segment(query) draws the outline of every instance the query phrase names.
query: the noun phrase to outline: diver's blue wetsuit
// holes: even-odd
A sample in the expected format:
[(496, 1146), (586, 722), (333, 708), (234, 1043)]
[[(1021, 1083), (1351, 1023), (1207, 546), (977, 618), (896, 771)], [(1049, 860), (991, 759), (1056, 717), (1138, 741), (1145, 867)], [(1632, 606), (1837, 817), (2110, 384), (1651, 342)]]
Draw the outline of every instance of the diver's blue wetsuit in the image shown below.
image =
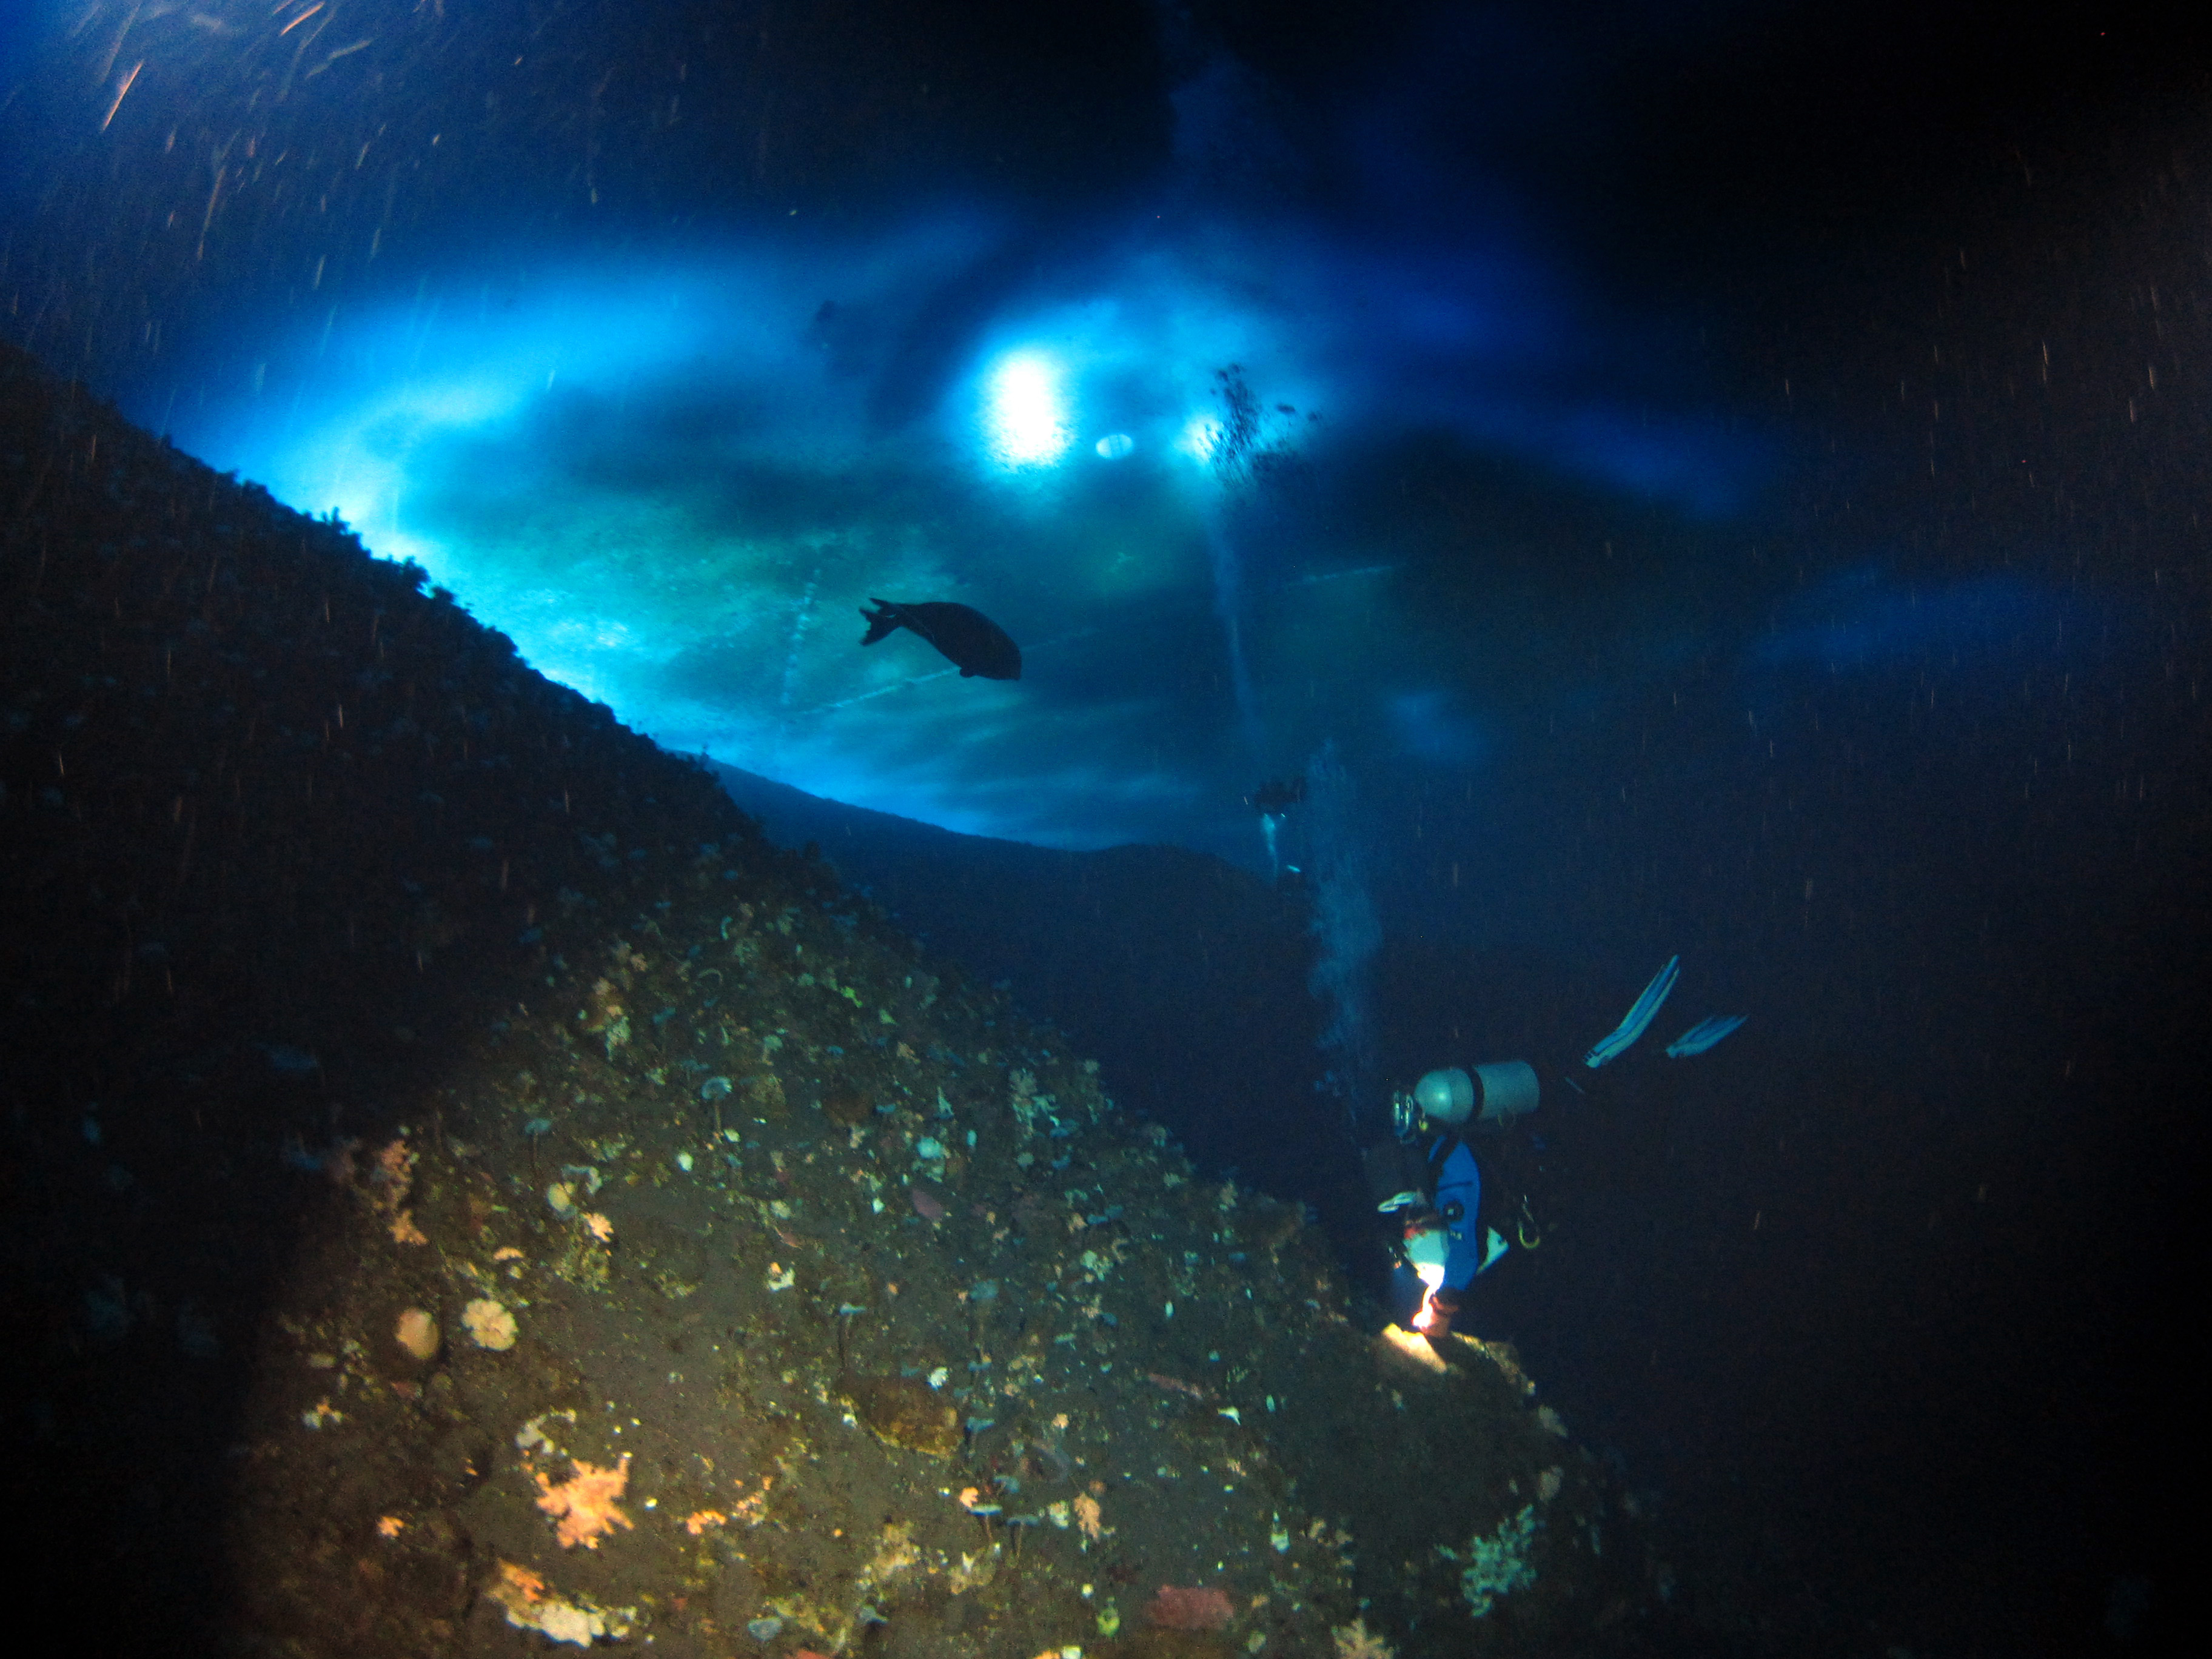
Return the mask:
[[(1478, 1218), (1480, 1189), (1479, 1169), (1472, 1151), (1455, 1136), (1442, 1136), (1431, 1147), (1427, 1162), (1442, 1166), (1436, 1170), (1433, 1204), (1449, 1241), (1441, 1288), (1462, 1293), (1483, 1267), (1484, 1250)], [(1392, 1273), (1392, 1306), (1401, 1322), (1412, 1320), (1425, 1297), (1425, 1285), (1412, 1267), (1401, 1261)]]

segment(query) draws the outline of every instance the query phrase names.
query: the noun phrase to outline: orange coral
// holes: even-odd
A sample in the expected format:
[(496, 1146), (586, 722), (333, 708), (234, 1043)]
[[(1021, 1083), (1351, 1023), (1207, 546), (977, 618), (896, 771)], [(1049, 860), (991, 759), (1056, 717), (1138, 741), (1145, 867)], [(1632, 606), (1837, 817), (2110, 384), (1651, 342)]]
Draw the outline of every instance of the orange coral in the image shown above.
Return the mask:
[(728, 1518), (725, 1513), (713, 1509), (702, 1509), (687, 1516), (684, 1524), (688, 1532), (694, 1536), (701, 1535), (707, 1529), (726, 1525)]
[(770, 1475), (763, 1478), (760, 1490), (733, 1505), (732, 1516), (750, 1528), (759, 1525), (765, 1517), (765, 1508), (769, 1491), (776, 1477)]
[(379, 1150), (369, 1177), (372, 1186), (385, 1188), (375, 1199), (378, 1208), (388, 1211), (396, 1210), (404, 1201), (410, 1188), (418, 1155), (402, 1139), (396, 1139)]
[(388, 1220), (394, 1241), (404, 1243), (427, 1243), (416, 1227), (410, 1212), (404, 1207), (410, 1191), (418, 1155), (401, 1139), (395, 1139), (379, 1150), (368, 1175), (368, 1200), (374, 1212)]
[(514, 1607), (541, 1602), (547, 1597), (547, 1586), (542, 1576), (524, 1566), (503, 1560), (499, 1563), (501, 1582), (490, 1593), (504, 1605)]
[(624, 1454), (614, 1468), (602, 1468), (573, 1458), (571, 1479), (556, 1486), (543, 1471), (534, 1476), (541, 1490), (537, 1507), (558, 1519), (556, 1539), (563, 1548), (580, 1542), (595, 1550), (599, 1538), (618, 1526), (627, 1529), (635, 1524), (615, 1501), (626, 1490), (629, 1455)]
[(1073, 1508), (1079, 1528), (1087, 1540), (1099, 1540), (1103, 1534), (1101, 1504), (1096, 1498), (1085, 1493), (1078, 1495), (1073, 1501)]

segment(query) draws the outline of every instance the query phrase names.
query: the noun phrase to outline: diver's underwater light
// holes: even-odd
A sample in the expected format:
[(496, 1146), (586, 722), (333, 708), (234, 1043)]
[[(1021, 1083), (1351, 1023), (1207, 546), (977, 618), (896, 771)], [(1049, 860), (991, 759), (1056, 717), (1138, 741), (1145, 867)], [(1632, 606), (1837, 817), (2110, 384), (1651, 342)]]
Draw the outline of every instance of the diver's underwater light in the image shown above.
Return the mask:
[(1018, 467), (1048, 465), (1060, 459), (1073, 440), (1056, 366), (1039, 353), (1026, 351), (1003, 358), (989, 375), (987, 395), (987, 416), (993, 454), (1004, 465)]

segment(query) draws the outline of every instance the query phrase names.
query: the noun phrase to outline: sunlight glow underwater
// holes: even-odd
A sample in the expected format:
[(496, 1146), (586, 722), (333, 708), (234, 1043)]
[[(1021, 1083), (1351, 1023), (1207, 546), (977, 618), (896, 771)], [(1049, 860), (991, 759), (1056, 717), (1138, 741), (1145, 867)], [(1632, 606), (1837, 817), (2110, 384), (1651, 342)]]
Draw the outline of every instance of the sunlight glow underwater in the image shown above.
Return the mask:
[[(1747, 451), (1722, 451), (1697, 421), (1644, 420), (1632, 453), (1606, 441), (1613, 419), (1589, 392), (1439, 374), (1432, 305), (1397, 340), (1367, 317), (1296, 315), (1252, 285), (1252, 271), (1203, 270), (1155, 253), (1092, 274), (1095, 292), (1002, 301), (995, 316), (969, 325), (916, 406), (924, 412), (887, 430), (871, 399), (913, 331), (935, 327), (932, 295), (953, 286), (984, 244), (940, 224), (866, 251), (818, 251), (811, 258), (695, 254), (492, 286), (459, 283), (409, 302), (319, 319), (311, 338), (246, 348), (297, 392), (236, 398), (179, 438), (307, 512), (337, 510), (379, 555), (414, 558), (539, 667), (669, 745), (701, 751), (830, 798), (978, 832), (1066, 846), (1185, 834), (1194, 802), (1219, 802), (1220, 836), (1251, 842), (1231, 804), (1264, 741), (1310, 749), (1326, 732), (1261, 732), (1243, 634), (1255, 593), (1283, 592), (1343, 574), (1318, 535), (1297, 565), (1224, 529), (1218, 369), (1241, 362), (1263, 406), (1328, 412), (1319, 428), (1297, 413), (1297, 441), (1387, 441), (1395, 431), (1452, 427), (1508, 453), (1557, 441), (1543, 464), (1595, 486), (1708, 507), (1741, 489)], [(1031, 650), (1032, 672), (1018, 689), (961, 682), (921, 648), (853, 650), (845, 612), (875, 597), (960, 599), (994, 615)], [(1440, 694), (1346, 682), (1331, 715), (1413, 760), (1459, 766), (1485, 759), (1479, 714)], [(1356, 678), (1372, 644), (1339, 637), (1349, 619), (1331, 607), (1303, 613), (1296, 655)], [(1163, 616), (1213, 617), (1214, 665), (1190, 655), (1203, 636), (1148, 646)], [(826, 291), (855, 331), (829, 344), (809, 332)], [(1537, 368), (1527, 329), (1468, 337)], [(1326, 272), (1278, 258), (1288, 294), (1320, 294)], [(1344, 548), (1367, 571), (1403, 562), (1396, 548)], [(1371, 258), (1349, 289), (1364, 304), (1387, 275)], [(1064, 760), (1073, 720), (1093, 745), (1076, 769)], [(1364, 611), (1360, 641), (1387, 635), (1391, 613)], [(1231, 723), (1204, 692), (1236, 682)]]
[[(989, 447), (994, 457), (1008, 468), (1049, 465), (1063, 458), (1073, 441), (1061, 380), (1057, 366), (1040, 350), (1031, 349), (1008, 354), (986, 376)], [(1098, 453), (1106, 454), (1103, 440)]]
[[(231, 410), (196, 446), (267, 478), (277, 495), (309, 512), (336, 511), (382, 556), (416, 559), (483, 620), (512, 635), (526, 659), (676, 749), (708, 751), (801, 788), (963, 830), (1100, 846), (1160, 823), (1160, 805), (1198, 793), (1195, 783), (1121, 765), (1123, 787), (1025, 760), (1024, 790), (1000, 791), (1007, 744), (1036, 742), (1041, 719), (1066, 730), (1069, 712), (1039, 712), (1021, 690), (965, 683), (914, 641), (863, 655), (841, 613), (875, 593), (1000, 604), (1008, 580), (1054, 582), (1074, 603), (1189, 581), (1139, 533), (1095, 580), (1070, 561), (1088, 557), (1081, 532), (1041, 537), (1051, 564), (1021, 566), (998, 556), (1008, 512), (1032, 520), (1058, 499), (1050, 480), (1075, 459), (1094, 466), (1152, 455), (1149, 495), (1172, 502), (1214, 487), (1195, 459), (1139, 441), (1175, 398), (1155, 386), (1134, 404), (1109, 395), (1130, 346), (1103, 350), (1097, 340), (981, 347), (920, 431), (885, 435), (868, 430), (865, 383), (841, 378), (803, 343), (809, 289), (731, 297), (726, 275), (627, 285), (617, 301), (586, 284), (549, 284), (522, 303), (393, 307), (317, 341), (319, 367), (282, 424), (270, 417), (287, 398)], [(703, 696), (671, 679), (685, 659), (721, 646), (771, 656), (773, 672)], [(815, 523), (731, 510), (728, 497), (788, 490), (794, 482), (838, 501)], [(1157, 734), (1164, 711), (1117, 696), (1091, 702), (1089, 724)], [(1078, 450), (1082, 381), (1070, 361), (1090, 362), (1103, 436)], [(917, 477), (957, 514), (925, 528), (896, 494)], [(1200, 363), (1177, 377), (1200, 398), (1209, 379)], [(793, 325), (781, 335), (757, 321), (779, 307)], [(727, 325), (734, 310), (754, 320), (752, 336)], [(1133, 590), (1129, 569), (1160, 568)], [(1089, 631), (1060, 628), (1031, 647)]]

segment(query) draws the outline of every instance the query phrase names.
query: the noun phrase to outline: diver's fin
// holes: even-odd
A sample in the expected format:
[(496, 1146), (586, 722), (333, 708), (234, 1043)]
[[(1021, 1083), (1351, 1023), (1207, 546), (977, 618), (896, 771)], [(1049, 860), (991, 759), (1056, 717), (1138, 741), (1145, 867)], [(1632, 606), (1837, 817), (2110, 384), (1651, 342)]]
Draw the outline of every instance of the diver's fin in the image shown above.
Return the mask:
[(1589, 1050), (1584, 1064), (1594, 1070), (1621, 1054), (1641, 1036), (1674, 988), (1679, 971), (1679, 955), (1671, 957), (1647, 986), (1619, 1027)]
[(1672, 1058), (1689, 1057), (1708, 1051), (1746, 1023), (1747, 1015), (1711, 1016), (1686, 1030), (1667, 1047), (1664, 1054)]

